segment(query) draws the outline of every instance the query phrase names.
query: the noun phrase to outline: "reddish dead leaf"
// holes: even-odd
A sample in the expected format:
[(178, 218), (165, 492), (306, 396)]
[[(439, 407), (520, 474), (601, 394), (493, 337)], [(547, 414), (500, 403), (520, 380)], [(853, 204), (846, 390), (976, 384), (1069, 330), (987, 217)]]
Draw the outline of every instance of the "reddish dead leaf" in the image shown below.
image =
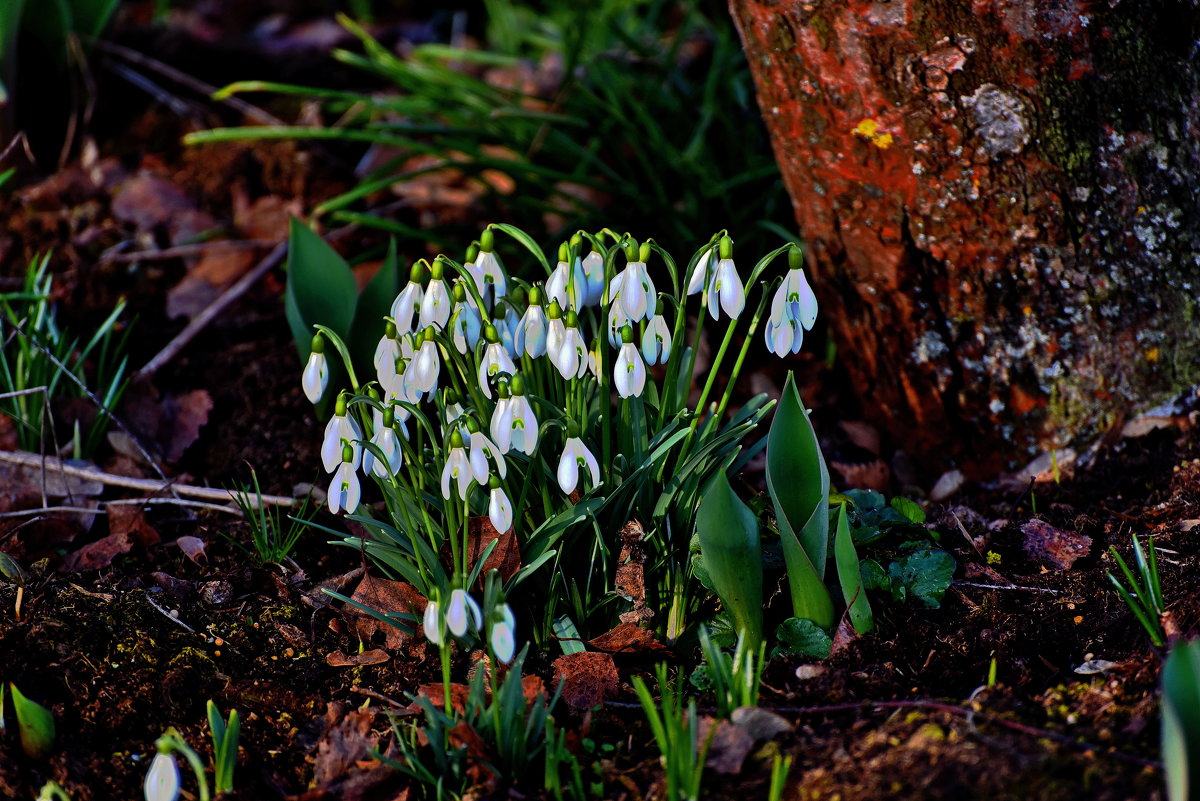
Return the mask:
[[(161, 396), (151, 382), (143, 380), (132, 382), (126, 393), (121, 409), (124, 419), (145, 445), (152, 445), (169, 462), (176, 462), (197, 438), (201, 427), (206, 423), (213, 405), (210, 395), (204, 390), (197, 390), (178, 396)], [(140, 459), (140, 451), (122, 451), (136, 459)]]
[(330, 797), (355, 801), (368, 796), (368, 791), (392, 775), (392, 770), (383, 763), (370, 757), (370, 753), (379, 748), (379, 736), (373, 733), (376, 714), (368, 710), (346, 710), (342, 704), (330, 704), (326, 714), (327, 727), (318, 742), (315, 760), (313, 781), (316, 789), (325, 791)]
[(246, 272), (258, 260), (258, 254), (252, 248), (214, 247), (205, 252), (196, 263), (178, 283), (168, 291), (166, 308), (169, 319), (185, 317), (190, 319), (206, 308), (219, 297), (222, 290)]
[[(427, 601), (415, 588), (406, 583), (365, 575), (353, 594), (351, 599), (384, 613), (398, 612), (411, 614), (419, 619), (424, 611)], [(390, 625), (348, 606), (343, 612), (355, 627), (359, 637), (367, 641), (377, 632), (383, 632), (385, 639), (385, 648), (392, 651), (400, 648), (413, 637), (395, 626)]]
[(522, 692), (527, 704), (531, 704), (537, 701), (544, 701), (546, 697), (545, 685), (541, 677), (534, 675), (527, 675), (522, 678)]
[(498, 777), (485, 765), (493, 758), (486, 744), (475, 729), (463, 720), (448, 732), (450, 743), (457, 748), (465, 747), (469, 759), (466, 772), (469, 783), (473, 789), (473, 797), (492, 798)]
[(60, 570), (69, 573), (100, 569), (109, 566), (116, 557), (130, 551), (134, 545), (127, 531), (116, 531), (67, 555)]
[(1089, 554), (1093, 539), (1088, 536), (1056, 528), (1041, 520), (1031, 519), (1019, 528), (1025, 537), (1023, 547), (1029, 558), (1055, 570), (1065, 570), (1070, 568), (1076, 560)]
[(845, 613), (840, 619), (832, 640), (830, 654), (832, 656), (843, 652), (858, 635), (855, 631), (850, 621), (848, 613)]
[(652, 654), (668, 652), (668, 648), (657, 640), (651, 631), (630, 622), (620, 624), (612, 630), (586, 643), (590, 649), (613, 654)]
[(472, 563), (476, 562), (486, 549), (493, 542), (497, 543), (485, 562), (480, 575), (485, 577), (492, 568), (498, 570), (503, 580), (507, 581), (521, 568), (521, 560), (515, 535), (511, 529), (503, 534), (498, 533), (487, 516), (473, 517), (470, 522), (470, 541), (468, 545), (468, 555)]
[(333, 667), (352, 667), (381, 664), (388, 661), (390, 657), (386, 652), (380, 649), (373, 649), (361, 653), (348, 655), (339, 649), (328, 654), (326, 658), (327, 664)]
[[(706, 762), (706, 766), (724, 775), (734, 775), (739, 773), (746, 757), (754, 747), (755, 740), (745, 729), (726, 720), (715, 721), (711, 716), (705, 716), (700, 719), (699, 738), (702, 743), (712, 734)], [(714, 723), (716, 728), (713, 733)]]
[(573, 708), (582, 710), (594, 707), (617, 693), (619, 686), (619, 677), (611, 654), (584, 651), (561, 656), (553, 664), (554, 672), (561, 687), (563, 700)]
[[(439, 683), (420, 685), (418, 689), (418, 695), (427, 697), (435, 708), (443, 709), (445, 700), (443, 685)], [(463, 684), (454, 683), (450, 684), (451, 697), (450, 701), (453, 710), (462, 713), (465, 709), (465, 704), (470, 695), (469, 687)], [(421, 707), (414, 701), (406, 709), (411, 712), (420, 713)]]
[(211, 397), (206, 390), (195, 390), (176, 397), (168, 397), (165, 405), (173, 422), (171, 433), (165, 442), (164, 456), (167, 461), (173, 463), (178, 461), (189, 446), (197, 440), (201, 427), (207, 423), (209, 413), (214, 406)]
[(148, 546), (158, 544), (161, 540), (158, 531), (146, 521), (144, 509), (136, 505), (126, 504), (109, 504), (105, 505), (110, 532), (125, 532), (135, 545)]
[(112, 201), (112, 213), (119, 221), (131, 223), (140, 229), (146, 231), (171, 221), (174, 215), (195, 209), (195, 202), (186, 195), (182, 189), (164, 178), (148, 173), (141, 173), (127, 180), (118, 190)]
[(298, 198), (289, 200), (277, 195), (264, 195), (250, 202), (242, 186), (238, 185), (232, 191), (234, 222), (239, 231), (248, 238), (281, 241), (287, 238), (291, 216), (298, 217), (303, 213), (302, 204)]
[(178, 546), (190, 560), (197, 564), (203, 564), (202, 560), (206, 560), (206, 554), (205, 552), (206, 544), (204, 540), (198, 537), (192, 536), (182, 536), (175, 542)]
[(644, 622), (654, 617), (654, 612), (645, 605), (644, 569), (645, 553), (642, 544), (645, 532), (638, 521), (629, 521), (618, 533), (623, 543), (619, 556), (619, 562), (615, 577), (615, 586), (618, 592), (633, 602), (633, 609), (619, 615), (619, 619), (624, 623), (636, 624)]

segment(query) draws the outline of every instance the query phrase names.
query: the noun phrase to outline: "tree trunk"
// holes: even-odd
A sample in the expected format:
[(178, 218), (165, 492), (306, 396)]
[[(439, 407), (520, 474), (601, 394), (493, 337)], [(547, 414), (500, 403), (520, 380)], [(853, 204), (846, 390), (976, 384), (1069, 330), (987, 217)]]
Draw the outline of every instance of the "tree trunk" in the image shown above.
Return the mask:
[(1092, 439), (1132, 413), (1200, 381), (1200, 14), (1194, 1), (1048, 0), (813, 0), (809, 2), (730, 0), (802, 236), (809, 244), (814, 287), (859, 394), (899, 442), (930, 467), (957, 465), (971, 474), (989, 473), (1035, 453)]

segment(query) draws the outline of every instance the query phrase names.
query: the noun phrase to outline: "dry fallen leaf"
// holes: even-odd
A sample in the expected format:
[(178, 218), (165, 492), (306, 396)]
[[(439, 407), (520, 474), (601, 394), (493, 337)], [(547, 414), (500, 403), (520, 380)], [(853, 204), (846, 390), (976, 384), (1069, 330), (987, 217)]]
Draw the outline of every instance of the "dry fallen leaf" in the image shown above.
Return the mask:
[(584, 651), (565, 655), (555, 660), (552, 666), (558, 682), (561, 686), (563, 700), (573, 708), (583, 710), (600, 704), (617, 693), (619, 686), (619, 678), (612, 656), (608, 654)]
[(1057, 528), (1041, 520), (1031, 519), (1019, 528), (1025, 537), (1023, 547), (1029, 558), (1055, 570), (1065, 570), (1070, 568), (1076, 560), (1090, 553), (1092, 539), (1087, 536)]
[[(352, 596), (353, 600), (384, 613), (398, 612), (411, 614), (419, 619), (428, 601), (414, 588), (407, 583), (372, 577), (365, 575)], [(412, 639), (413, 635), (407, 634), (397, 627), (389, 625), (348, 605), (344, 613), (354, 626), (360, 639), (368, 640), (377, 632), (383, 632), (385, 639), (385, 648), (389, 650), (399, 649)]]
[(468, 555), (472, 564), (476, 562), (483, 552), (494, 540), (497, 544), (485, 562), (480, 575), (485, 577), (492, 568), (498, 570), (502, 579), (509, 580), (522, 566), (516, 538), (512, 530), (499, 534), (487, 516), (478, 516), (470, 520), (470, 540), (468, 544)]
[[(734, 775), (739, 773), (746, 757), (754, 747), (755, 740), (745, 729), (726, 720), (715, 721), (711, 716), (705, 716), (700, 720), (699, 738), (702, 743), (712, 733), (706, 762), (706, 766), (723, 775)], [(712, 732), (714, 724), (717, 730)]]
[(613, 654), (661, 654), (671, 650), (655, 639), (651, 631), (631, 622), (624, 622), (612, 630), (586, 643), (590, 649)]
[(190, 560), (197, 564), (202, 564), (202, 560), (206, 560), (206, 555), (205, 550), (206, 544), (204, 540), (198, 537), (192, 536), (182, 536), (175, 542), (178, 546)]
[(386, 662), (391, 658), (386, 652), (380, 649), (372, 649), (361, 653), (348, 655), (339, 649), (327, 654), (326, 663), (333, 667), (354, 667), (381, 664)]

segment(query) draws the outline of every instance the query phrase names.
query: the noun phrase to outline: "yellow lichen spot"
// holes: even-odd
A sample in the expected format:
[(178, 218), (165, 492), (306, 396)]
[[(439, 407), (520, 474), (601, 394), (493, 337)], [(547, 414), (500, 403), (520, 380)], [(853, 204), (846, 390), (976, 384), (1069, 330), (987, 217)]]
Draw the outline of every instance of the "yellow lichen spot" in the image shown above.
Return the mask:
[(1148, 361), (1153, 363), (1158, 361), (1160, 354), (1159, 348), (1150, 348), (1145, 352), (1145, 356)]
[(859, 122), (853, 131), (853, 133), (866, 139), (881, 149), (887, 149), (894, 141), (892, 134), (880, 131), (880, 127), (877, 121), (871, 118), (866, 118)]
[(1022, 307), (1022, 311), (1025, 316), (1029, 316), (1033, 313), (1033, 309), (1030, 305), (1026, 305)]
[(989, 550), (986, 555), (986, 561), (988, 565), (996, 565), (1002, 562), (1001, 555), (991, 550)]

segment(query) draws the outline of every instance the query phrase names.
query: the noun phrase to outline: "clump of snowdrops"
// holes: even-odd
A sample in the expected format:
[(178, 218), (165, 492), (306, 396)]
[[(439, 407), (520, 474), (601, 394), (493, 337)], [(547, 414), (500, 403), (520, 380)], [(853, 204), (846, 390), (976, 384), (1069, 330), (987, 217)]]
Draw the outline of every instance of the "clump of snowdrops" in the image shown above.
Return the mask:
[[(706, 593), (692, 577), (688, 549), (701, 492), (718, 471), (736, 471), (766, 445), (752, 435), (773, 404), (761, 395), (729, 411), (732, 388), (760, 326), (768, 350), (780, 356), (797, 353), (818, 312), (796, 245), (784, 245), (758, 259), (743, 282), (730, 237), (722, 231), (701, 246), (682, 267), (651, 239), (640, 243), (627, 234), (580, 232), (560, 244), (553, 264), (529, 236), (509, 225), (488, 227), (459, 262), (445, 255), (416, 262), (382, 324), (369, 375), (358, 375), (346, 343), (331, 328), (318, 324), (301, 382), (312, 403), (329, 402), (332, 354), (340, 357), (349, 386), (336, 392), (320, 452), (329, 477), (328, 508), (362, 523), (369, 535), (360, 539), (329, 530), (366, 553), (389, 575), (409, 582), (428, 598), (453, 599), (478, 581), (484, 563), (506, 536), (514, 537), (521, 566), (505, 576), (504, 594), (527, 581), (535, 640), (604, 629), (623, 613), (652, 620), (669, 641), (676, 639)], [(497, 234), (507, 236), (539, 264), (544, 277), (525, 281), (513, 255), (500, 257)], [(706, 376), (695, 376), (699, 346), (708, 328), (714, 344)], [(617, 578), (617, 566), (636, 559), (642, 571), (641, 587)], [(384, 513), (363, 502), (365, 478), (380, 487)], [(386, 613), (385, 620), (403, 626), (413, 617)], [(787, 269), (767, 272), (784, 255)]]

